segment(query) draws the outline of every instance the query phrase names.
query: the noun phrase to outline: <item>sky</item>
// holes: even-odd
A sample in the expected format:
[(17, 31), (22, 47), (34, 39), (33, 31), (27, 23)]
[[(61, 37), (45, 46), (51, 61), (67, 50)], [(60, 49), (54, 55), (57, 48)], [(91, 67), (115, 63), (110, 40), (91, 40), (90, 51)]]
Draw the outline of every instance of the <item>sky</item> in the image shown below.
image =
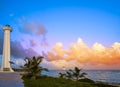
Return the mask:
[(45, 57), (42, 63), (42, 66), (51, 69), (62, 69), (64, 66), (66, 69), (73, 68), (76, 66), (80, 68), (87, 69), (120, 69), (120, 13), (120, 1), (118, 0), (18, 0), (0, 0), (0, 56), (0, 64), (2, 60), (3, 41), (4, 39), (3, 34), (4, 36), (3, 27), (7, 24), (9, 24), (13, 30), (11, 33), (11, 59), (16, 62), (17, 65), (24, 64), (23, 59), (28, 56), (28, 57), (37, 56), (41, 55)]

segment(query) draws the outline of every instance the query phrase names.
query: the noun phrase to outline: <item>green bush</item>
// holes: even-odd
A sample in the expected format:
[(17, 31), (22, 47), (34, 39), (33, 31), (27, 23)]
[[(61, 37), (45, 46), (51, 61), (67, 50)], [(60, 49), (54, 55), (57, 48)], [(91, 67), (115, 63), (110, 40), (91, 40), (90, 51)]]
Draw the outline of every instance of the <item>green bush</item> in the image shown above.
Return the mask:
[(71, 80), (62, 78), (56, 78), (44, 76), (40, 76), (39, 78), (34, 80), (30, 79), (24, 79), (24, 87), (114, 87), (116, 86), (107, 85), (109, 84), (95, 83), (89, 83), (89, 82), (88, 79), (86, 79), (88, 82), (84, 82), (76, 81)]
[(83, 78), (85, 79), (79, 79), (80, 82), (85, 82), (92, 83), (96, 83), (94, 81), (88, 78)]

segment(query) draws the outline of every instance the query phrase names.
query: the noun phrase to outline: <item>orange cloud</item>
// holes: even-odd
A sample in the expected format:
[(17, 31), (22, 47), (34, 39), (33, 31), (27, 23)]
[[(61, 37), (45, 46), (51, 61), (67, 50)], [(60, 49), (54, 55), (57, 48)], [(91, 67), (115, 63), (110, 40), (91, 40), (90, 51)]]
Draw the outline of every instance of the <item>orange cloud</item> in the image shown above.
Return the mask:
[(54, 61), (63, 60), (67, 62), (72, 61), (76, 61), (80, 64), (84, 65), (87, 68), (100, 69), (102, 68), (113, 69), (117, 68), (115, 69), (120, 69), (120, 43), (116, 42), (111, 46), (110, 47), (106, 47), (101, 44), (97, 43), (96, 43), (91, 47), (93, 48), (89, 48), (82, 40), (83, 39), (78, 39), (78, 41), (77, 42), (70, 45), (69, 49), (64, 49), (62, 43), (56, 43), (56, 45), (52, 47), (50, 51), (47, 53), (43, 55), (50, 61)]

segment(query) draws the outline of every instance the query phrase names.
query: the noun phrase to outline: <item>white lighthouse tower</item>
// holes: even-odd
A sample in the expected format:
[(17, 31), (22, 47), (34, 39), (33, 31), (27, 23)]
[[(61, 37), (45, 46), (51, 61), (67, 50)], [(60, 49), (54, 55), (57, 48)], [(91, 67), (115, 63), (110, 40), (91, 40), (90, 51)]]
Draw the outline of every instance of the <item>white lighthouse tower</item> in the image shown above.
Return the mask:
[(4, 34), (4, 38), (3, 51), (3, 55), (2, 62), (1, 71), (6, 72), (13, 72), (13, 71), (10, 65), (10, 32), (12, 32), (12, 30), (10, 26), (11, 25), (7, 25), (3, 28)]

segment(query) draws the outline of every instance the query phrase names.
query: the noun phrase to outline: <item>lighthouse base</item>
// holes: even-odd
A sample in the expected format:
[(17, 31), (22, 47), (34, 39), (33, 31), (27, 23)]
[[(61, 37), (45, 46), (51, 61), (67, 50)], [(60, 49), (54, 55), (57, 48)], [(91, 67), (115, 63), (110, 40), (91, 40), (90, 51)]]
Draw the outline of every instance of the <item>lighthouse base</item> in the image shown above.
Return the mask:
[(15, 72), (11, 69), (13, 68), (1, 68), (0, 72)]

